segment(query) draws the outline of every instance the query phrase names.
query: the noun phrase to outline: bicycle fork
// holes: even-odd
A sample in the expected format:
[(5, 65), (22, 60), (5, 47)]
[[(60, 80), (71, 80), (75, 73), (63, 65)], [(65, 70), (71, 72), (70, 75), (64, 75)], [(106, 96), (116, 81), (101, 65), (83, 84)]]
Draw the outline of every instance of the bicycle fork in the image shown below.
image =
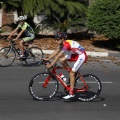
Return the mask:
[(53, 76), (52, 75), (48, 76), (45, 80), (44, 85), (43, 83), (43, 88), (47, 88), (47, 85), (50, 80), (50, 78)]

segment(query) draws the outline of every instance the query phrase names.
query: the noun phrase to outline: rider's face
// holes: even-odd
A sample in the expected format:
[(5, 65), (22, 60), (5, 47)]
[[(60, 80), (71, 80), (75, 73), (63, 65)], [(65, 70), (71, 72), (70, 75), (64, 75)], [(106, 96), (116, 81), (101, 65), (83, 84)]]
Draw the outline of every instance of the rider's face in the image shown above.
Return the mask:
[(56, 40), (58, 44), (62, 44), (64, 39), (62, 38), (58, 39), (56, 39)]
[(19, 24), (22, 25), (24, 24), (24, 21), (19, 21)]

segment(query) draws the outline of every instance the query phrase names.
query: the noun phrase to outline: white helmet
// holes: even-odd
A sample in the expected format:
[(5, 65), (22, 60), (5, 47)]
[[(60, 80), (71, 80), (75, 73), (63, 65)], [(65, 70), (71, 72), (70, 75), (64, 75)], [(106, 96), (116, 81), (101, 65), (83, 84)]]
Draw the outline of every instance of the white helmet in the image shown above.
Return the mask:
[(19, 16), (18, 19), (18, 21), (23, 21), (27, 19), (23, 16)]

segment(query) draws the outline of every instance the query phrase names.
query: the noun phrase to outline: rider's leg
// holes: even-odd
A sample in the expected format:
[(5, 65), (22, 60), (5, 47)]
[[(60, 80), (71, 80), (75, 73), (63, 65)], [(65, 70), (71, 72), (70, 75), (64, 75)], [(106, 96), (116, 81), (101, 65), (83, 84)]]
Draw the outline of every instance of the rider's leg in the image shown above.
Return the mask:
[(65, 56), (64, 56), (59, 59), (59, 60), (61, 64), (64, 68), (70, 68), (67, 62), (67, 60)]
[(74, 95), (74, 91), (75, 79), (76, 72), (75, 72), (71, 70), (70, 73), (70, 90), (69, 94)]
[(24, 56), (24, 44), (23, 46), (24, 41), (22, 39), (19, 43), (21, 52), (21, 55)]
[(26, 48), (25, 49), (24, 43), (26, 43), (33, 40), (34, 38), (34, 36), (30, 36), (30, 37), (21, 38), (23, 39), (19, 42), (21, 51), (22, 56), (24, 56), (24, 52)]
[(81, 67), (84, 62), (86, 57), (85, 54), (81, 54), (81, 56), (80, 54), (77, 60), (74, 64), (71, 71), (70, 72), (70, 88), (69, 95), (68, 95), (62, 98), (67, 99), (74, 97), (75, 96), (74, 93), (74, 89), (75, 81), (76, 73), (80, 67)]

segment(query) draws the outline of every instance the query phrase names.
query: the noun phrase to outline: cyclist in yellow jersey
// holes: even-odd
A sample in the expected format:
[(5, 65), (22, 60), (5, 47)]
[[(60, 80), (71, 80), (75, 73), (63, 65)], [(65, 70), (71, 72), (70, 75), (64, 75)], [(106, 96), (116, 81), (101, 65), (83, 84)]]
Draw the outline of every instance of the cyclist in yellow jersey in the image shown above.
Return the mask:
[[(87, 58), (87, 56), (84, 48), (77, 42), (73, 40), (66, 40), (67, 36), (67, 34), (63, 32), (59, 32), (61, 33), (56, 34), (55, 38), (56, 38), (58, 45), (59, 43), (59, 48), (56, 49), (48, 58), (44, 58), (44, 60), (49, 60), (53, 58), (55, 59), (50, 63), (52, 64), (47, 64), (46, 67), (48, 68), (52, 67), (59, 59), (60, 63), (64, 66), (63, 67), (67, 68), (71, 70), (70, 73), (70, 90), (69, 95), (68, 95), (62, 98), (67, 99), (69, 99), (75, 97), (74, 90), (75, 79), (75, 75), (78, 70), (86, 60)], [(73, 61), (75, 62), (72, 68), (71, 69), (67, 63), (67, 61)], [(64, 55), (64, 53), (67, 51), (71, 52), (71, 54)]]
[[(25, 48), (24, 47), (24, 43), (31, 41), (35, 38), (35, 34), (34, 31), (30, 25), (26, 22), (24, 21), (26, 20), (24, 16), (19, 16), (18, 19), (19, 24), (18, 25), (16, 29), (8, 36), (8, 39), (10, 39), (20, 28), (21, 30), (15, 39), (12, 40), (16, 41), (14, 40), (20, 40), (19, 45), (20, 45), (21, 55), (20, 57), (25, 57), (24, 54)], [(23, 33), (24, 33), (25, 37), (24, 38), (20, 38)]]

